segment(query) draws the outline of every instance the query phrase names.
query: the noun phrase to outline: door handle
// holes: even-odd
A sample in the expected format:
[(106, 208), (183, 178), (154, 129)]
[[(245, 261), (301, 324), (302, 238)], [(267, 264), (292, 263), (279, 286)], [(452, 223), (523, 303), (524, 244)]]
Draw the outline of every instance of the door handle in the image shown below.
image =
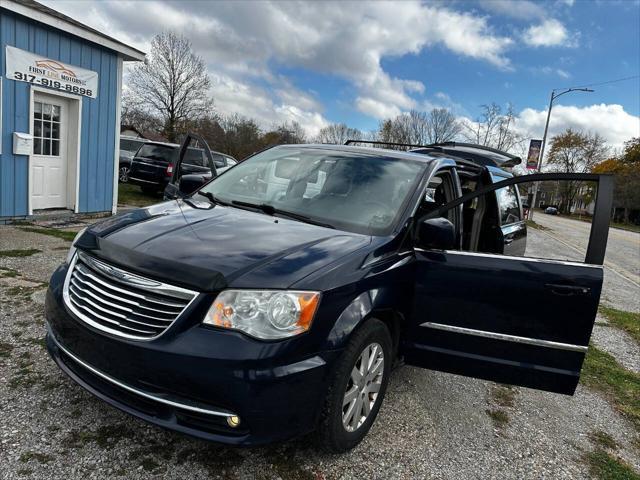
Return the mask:
[(553, 294), (565, 296), (578, 295), (586, 295), (590, 293), (591, 289), (588, 287), (577, 286), (557, 284), (545, 284), (546, 288), (551, 290)]

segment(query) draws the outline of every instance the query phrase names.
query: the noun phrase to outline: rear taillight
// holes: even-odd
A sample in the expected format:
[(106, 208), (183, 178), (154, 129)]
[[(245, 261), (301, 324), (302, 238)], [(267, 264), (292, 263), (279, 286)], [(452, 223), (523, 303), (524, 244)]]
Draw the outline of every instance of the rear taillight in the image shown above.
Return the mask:
[(166, 169), (165, 174), (167, 176), (172, 176), (173, 172), (173, 164), (169, 164)]

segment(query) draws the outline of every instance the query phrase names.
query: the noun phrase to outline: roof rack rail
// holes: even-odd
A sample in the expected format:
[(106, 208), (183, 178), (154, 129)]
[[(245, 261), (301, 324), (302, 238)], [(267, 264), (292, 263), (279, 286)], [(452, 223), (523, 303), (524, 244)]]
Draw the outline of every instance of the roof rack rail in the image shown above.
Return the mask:
[(415, 148), (429, 148), (431, 145), (419, 145), (413, 144), (392, 142), (378, 141), (366, 140), (348, 139), (343, 145), (350, 145), (360, 143), (364, 143), (373, 145), (388, 146), (395, 146)]
[[(396, 147), (405, 147), (410, 148), (414, 151), (423, 149), (452, 154), (459, 153), (450, 151), (460, 147), (469, 149), (485, 151), (506, 157), (507, 160), (499, 163), (494, 160), (495, 165), (503, 168), (512, 167), (521, 163), (522, 161), (521, 157), (509, 153), (495, 148), (477, 144), (451, 141), (424, 145), (404, 143), (364, 140), (350, 139), (345, 142), (345, 145), (351, 145), (361, 143), (373, 145)], [(416, 153), (426, 153), (417, 151)], [(470, 157), (468, 160), (474, 161)]]

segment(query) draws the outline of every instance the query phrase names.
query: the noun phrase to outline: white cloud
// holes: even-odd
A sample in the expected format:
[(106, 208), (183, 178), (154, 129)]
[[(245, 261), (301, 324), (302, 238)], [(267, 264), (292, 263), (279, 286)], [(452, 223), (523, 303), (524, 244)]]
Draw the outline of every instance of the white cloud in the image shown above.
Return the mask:
[(564, 69), (556, 68), (549, 66), (544, 66), (540, 67), (530, 67), (529, 70), (533, 73), (537, 75), (543, 75), (547, 76), (551, 75), (555, 75), (563, 79), (567, 79), (571, 77), (571, 74)]
[(532, 1), (522, 0), (515, 1), (513, 0), (480, 0), (479, 3), (482, 8), (493, 13), (521, 20), (530, 20), (543, 18), (548, 14), (542, 5)]
[[(614, 148), (618, 149), (622, 148), (624, 142), (633, 137), (640, 136), (640, 117), (632, 115), (625, 111), (622, 105), (615, 104), (596, 104), (583, 107), (559, 105), (554, 106), (552, 111), (549, 128), (549, 139), (569, 128), (577, 130), (598, 133)], [(530, 108), (526, 108), (519, 114), (516, 124), (517, 128), (525, 135), (532, 138), (542, 138), (547, 115), (547, 110), (537, 110)]]
[(577, 37), (571, 38), (565, 26), (559, 21), (555, 19), (548, 19), (539, 24), (531, 26), (523, 33), (523, 39), (526, 44), (535, 47), (572, 46), (577, 46)]
[(318, 111), (303, 108), (309, 106), (307, 98), (303, 99), (302, 106), (295, 104), (298, 99), (288, 93), (277, 99), (273, 99), (268, 91), (249, 83), (238, 82), (227, 75), (211, 74), (212, 92), (216, 108), (219, 112), (228, 114), (237, 113), (255, 119), (262, 128), (269, 128), (274, 125), (294, 121), (298, 122), (311, 137), (318, 134), (319, 130), (329, 123)]
[[(395, 78), (382, 68), (382, 59), (417, 54), (425, 48), (439, 45), (460, 56), (486, 62), (502, 69), (511, 68), (506, 52), (513, 42), (510, 38), (494, 33), (487, 17), (456, 11), (444, 5), (428, 5), (416, 0), (401, 3), (383, 2), (362, 3), (358, 2), (210, 2), (150, 2), (112, 1), (84, 3), (80, 10), (77, 2), (44, 0), (53, 7), (142, 49), (148, 49), (151, 37), (158, 32), (169, 29), (184, 33), (193, 43), (194, 50), (207, 61), (211, 73), (232, 79), (237, 85), (258, 85), (273, 104), (291, 105), (312, 116), (322, 110), (311, 93), (302, 91), (275, 73), (279, 65), (342, 77), (356, 88), (355, 107), (367, 114), (377, 117), (415, 107), (426, 86), (418, 80)], [(246, 116), (252, 110), (240, 96), (236, 107), (226, 98), (216, 98), (216, 105), (225, 105)]]

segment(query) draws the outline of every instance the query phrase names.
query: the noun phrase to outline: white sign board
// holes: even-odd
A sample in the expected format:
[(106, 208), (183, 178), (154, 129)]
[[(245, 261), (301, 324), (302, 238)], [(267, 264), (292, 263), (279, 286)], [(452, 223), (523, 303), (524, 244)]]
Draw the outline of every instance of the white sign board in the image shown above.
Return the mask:
[(75, 66), (64, 64), (59, 61), (46, 58), (11, 46), (6, 46), (6, 78), (64, 91), (68, 93), (95, 98), (97, 97), (98, 87), (98, 73)]

